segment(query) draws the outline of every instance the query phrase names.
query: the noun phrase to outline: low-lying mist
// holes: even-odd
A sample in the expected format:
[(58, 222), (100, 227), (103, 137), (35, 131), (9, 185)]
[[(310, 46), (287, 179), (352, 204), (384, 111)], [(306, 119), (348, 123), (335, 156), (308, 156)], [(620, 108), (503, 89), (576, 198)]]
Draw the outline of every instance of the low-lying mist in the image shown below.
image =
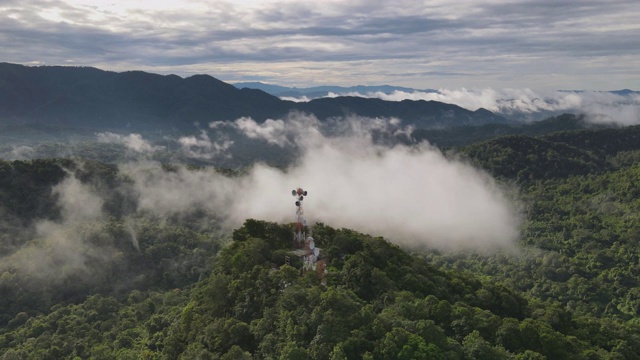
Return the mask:
[(87, 238), (98, 235), (100, 226), (99, 221), (103, 219), (102, 205), (104, 200), (92, 190), (90, 186), (81, 183), (72, 173), (51, 190), (57, 198), (62, 214), (60, 221), (44, 220), (36, 221), (28, 232), (34, 238), (10, 254), (0, 259), (0, 273), (9, 270), (19, 270), (21, 274), (29, 277), (37, 283), (45, 282), (49, 285), (58, 285), (70, 276), (80, 275), (84, 278), (93, 276), (95, 265), (111, 257), (115, 249), (90, 243)]
[[(388, 101), (416, 100), (437, 101), (456, 105), (472, 111), (483, 108), (512, 119), (524, 121), (541, 120), (555, 114), (566, 112), (584, 115), (587, 121), (596, 124), (615, 124), (623, 126), (640, 124), (640, 93), (628, 91), (615, 92), (597, 91), (553, 91), (539, 92), (528, 89), (504, 89), (498, 90), (490, 88), (478, 89), (441, 89), (437, 91), (395, 91), (391, 93), (378, 92), (362, 93), (329, 93), (326, 97), (349, 96), (355, 96), (369, 98), (377, 98)], [(283, 99), (298, 101), (309, 101), (308, 97), (299, 98), (283, 97)]]
[[(295, 199), (290, 195), (293, 188), (303, 187), (309, 194), (305, 203), (306, 218), (310, 223), (321, 222), (333, 227), (343, 227), (378, 236), (407, 247), (481, 251), (502, 247), (512, 247), (519, 234), (520, 214), (507, 192), (486, 173), (462, 161), (450, 158), (426, 143), (411, 143), (411, 128), (404, 128), (398, 119), (363, 118), (357, 117), (321, 122), (313, 116), (293, 114), (286, 118), (258, 123), (248, 117), (229, 122), (211, 124), (197, 135), (181, 138), (188, 147), (179, 151), (193, 152), (195, 158), (234, 158), (237, 143), (254, 144), (257, 151), (273, 146), (290, 157), (281, 167), (259, 162), (235, 172), (222, 172), (210, 166), (195, 169), (184, 164), (165, 165), (151, 156), (165, 150), (137, 135), (98, 134), (98, 140), (105, 144), (118, 144), (131, 150), (131, 158), (117, 166), (115, 177), (108, 181), (99, 176), (94, 182), (82, 180), (83, 164), (68, 170), (67, 177), (51, 189), (60, 212), (58, 219), (35, 219), (22, 233), (23, 240), (15, 241), (0, 254), (0, 274), (17, 272), (31, 278), (32, 284), (46, 283), (51, 286), (71, 281), (99, 282), (101, 278), (100, 271), (107, 272), (123, 259), (123, 253), (147, 252), (145, 256), (154, 256), (149, 243), (139, 244), (139, 220), (158, 219), (154, 228), (162, 227), (163, 219), (189, 219), (191, 227), (216, 227), (216, 231), (231, 231), (249, 218), (286, 223), (295, 222)], [(202, 241), (212, 234), (208, 229), (199, 233)], [(159, 249), (177, 233), (162, 240)], [(165, 263), (166, 267), (180, 267), (179, 263)], [(202, 258), (196, 266), (202, 269)], [(104, 181), (117, 184), (106, 186)]]
[[(272, 120), (259, 124), (248, 118), (239, 119), (232, 123), (211, 123), (212, 128), (232, 128), (255, 140), (279, 145), (301, 155), (285, 170), (255, 163), (244, 175), (229, 178), (212, 170), (192, 171), (182, 167), (173, 172), (165, 172), (155, 163), (132, 163), (122, 166), (121, 170), (134, 180), (140, 207), (148, 211), (172, 213), (188, 210), (193, 207), (202, 207), (220, 214), (229, 227), (239, 226), (247, 217), (280, 222), (293, 222), (295, 217), (294, 199), (289, 196), (291, 189), (301, 186), (310, 192), (305, 207), (307, 220), (383, 236), (402, 245), (458, 249), (483, 249), (494, 246), (509, 246), (518, 237), (519, 215), (501, 188), (484, 172), (462, 162), (446, 158), (440, 151), (426, 144), (384, 146), (374, 141), (374, 134), (381, 132), (406, 138), (411, 129), (400, 129), (398, 120), (375, 119), (354, 117), (340, 121), (340, 131), (335, 131), (336, 123), (329, 126), (308, 115), (295, 114), (286, 119)], [(326, 135), (328, 127), (333, 128), (332, 135)]]

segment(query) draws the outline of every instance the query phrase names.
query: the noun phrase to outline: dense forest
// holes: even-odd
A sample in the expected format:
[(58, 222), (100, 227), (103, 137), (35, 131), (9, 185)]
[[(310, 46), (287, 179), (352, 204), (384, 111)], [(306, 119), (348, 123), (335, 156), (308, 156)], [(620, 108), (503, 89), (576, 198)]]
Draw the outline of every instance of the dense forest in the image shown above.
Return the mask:
[[(117, 166), (95, 161), (64, 159), (0, 162), (0, 359), (477, 359), (635, 359), (640, 358), (640, 126), (612, 129), (573, 130), (548, 133), (520, 132), (449, 149), (446, 155), (485, 169), (499, 181), (519, 190), (512, 195), (524, 211), (518, 248), (487, 253), (401, 248), (374, 234), (364, 234), (317, 223), (312, 231), (327, 263), (326, 273), (304, 272), (297, 258), (286, 261), (292, 247), (292, 225), (249, 219), (231, 233), (225, 232), (215, 214), (196, 208), (179, 216), (160, 217), (140, 209), (129, 179)], [(59, 185), (71, 178), (101, 194), (104, 201), (98, 204), (104, 216), (88, 221), (71, 222), (60, 203), (65, 194)], [(76, 236), (73, 248), (62, 254), (41, 230), (44, 226)], [(36, 254), (57, 273), (44, 273), (36, 264), (20, 263)], [(163, 171), (176, 171), (168, 164)], [(84, 220), (87, 214), (74, 214)]]

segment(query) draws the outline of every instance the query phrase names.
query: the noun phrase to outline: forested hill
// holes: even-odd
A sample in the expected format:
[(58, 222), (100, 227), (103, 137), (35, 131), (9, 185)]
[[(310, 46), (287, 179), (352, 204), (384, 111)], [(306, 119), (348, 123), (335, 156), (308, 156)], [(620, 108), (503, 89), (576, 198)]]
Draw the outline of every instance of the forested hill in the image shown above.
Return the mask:
[[(476, 143), (509, 135), (541, 136), (552, 133), (559, 133), (563, 134), (568, 131), (590, 129), (594, 130), (606, 128), (610, 126), (592, 124), (587, 121), (584, 115), (564, 114), (557, 116), (548, 118), (544, 120), (528, 123), (511, 124), (493, 123), (476, 126), (460, 126), (447, 128), (431, 129), (417, 129), (411, 134), (417, 141), (421, 141), (425, 140), (441, 148), (463, 147)], [(567, 139), (570, 141), (571, 134)]]
[[(595, 358), (599, 355), (630, 356), (637, 350), (639, 327), (611, 320), (605, 321), (569, 311), (554, 303), (529, 300), (513, 291), (468, 272), (441, 270), (381, 239), (321, 225), (316, 226), (315, 233), (330, 260), (324, 286), (315, 271), (301, 275), (298, 263), (285, 264), (285, 256), (290, 248), (290, 227), (250, 220), (234, 232), (233, 242), (217, 256), (211, 275), (193, 288), (140, 291), (135, 290), (121, 298), (96, 294), (77, 304), (58, 304), (39, 317), (19, 312), (0, 334), (0, 353), (7, 358), (27, 355), (39, 358), (206, 358), (237, 359), (261, 358), (314, 359), (340, 358), (405, 359), (432, 359), (445, 358), (478, 359), (539, 358), (570, 359)], [(622, 341), (626, 346), (614, 346)]]
[(195, 121), (205, 125), (214, 120), (233, 120), (246, 116), (261, 122), (269, 118), (282, 118), (292, 111), (300, 111), (316, 115), (319, 119), (355, 115), (378, 117), (397, 117), (420, 127), (474, 125), (497, 122), (506, 123), (505, 119), (486, 110), (470, 111), (454, 105), (430, 101), (415, 101), (389, 102), (376, 99), (350, 98), (319, 99), (306, 103), (297, 103), (283, 100), (259, 90), (245, 88), (240, 89), (207, 75), (197, 75), (185, 78), (174, 75), (165, 76), (138, 71), (118, 73), (99, 70), (94, 68), (50, 66), (32, 67), (0, 62), (0, 125), (43, 124), (51, 126), (99, 129), (174, 129), (192, 128)]
[(213, 120), (231, 120), (244, 116), (249, 116), (262, 120), (266, 118), (280, 116), (288, 111), (289, 104), (259, 90), (239, 89), (207, 75), (197, 75), (185, 78), (174, 75), (165, 76), (139, 71), (117, 73), (86, 67), (70, 67), (54, 66), (30, 67), (0, 62), (0, 121), (4, 124), (42, 123), (48, 125), (102, 129), (132, 128), (136, 129), (154, 127), (166, 128), (192, 126), (194, 122), (208, 123)]
[[(402, 249), (379, 237), (319, 224), (314, 227), (315, 243), (322, 249), (329, 268), (323, 280), (314, 272), (303, 272), (295, 256), (288, 265), (284, 264), (291, 248), (291, 225), (248, 220), (230, 236), (220, 231), (215, 215), (201, 209), (174, 216), (160, 217), (141, 210), (130, 180), (117, 166), (74, 160), (48, 160), (1, 162), (0, 212), (3, 216), (0, 255), (0, 358), (193, 359), (640, 359), (640, 185), (640, 143), (634, 141), (638, 127), (609, 130), (572, 131), (536, 137), (518, 135), (495, 139), (458, 149), (459, 153), (520, 190), (512, 196), (522, 207), (523, 222), (518, 251), (484, 254)], [(103, 216), (86, 221), (65, 222), (63, 185), (76, 189), (82, 183), (101, 195)], [(54, 272), (37, 272), (38, 264), (58, 269)], [(14, 261), (38, 255), (39, 262), (23, 263)], [(165, 166), (162, 171), (177, 172), (174, 166)], [(26, 199), (20, 208), (6, 207)], [(5, 180), (9, 173), (16, 181)]]
[(512, 135), (500, 137), (471, 145), (461, 151), (481, 167), (489, 171), (495, 176), (507, 179), (514, 179), (520, 182), (527, 182), (533, 180), (563, 178), (574, 175), (584, 175), (600, 173), (612, 170), (623, 164), (631, 164), (637, 161), (637, 152), (640, 148), (640, 126), (630, 126), (625, 128), (567, 131), (553, 133), (536, 137), (524, 135)]

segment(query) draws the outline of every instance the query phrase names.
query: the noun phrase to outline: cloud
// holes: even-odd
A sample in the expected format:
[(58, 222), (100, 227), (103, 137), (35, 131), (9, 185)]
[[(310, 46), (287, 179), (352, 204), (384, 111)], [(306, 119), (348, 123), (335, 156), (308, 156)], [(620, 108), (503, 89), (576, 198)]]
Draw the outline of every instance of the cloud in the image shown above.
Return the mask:
[(411, 140), (412, 126), (405, 127), (399, 118), (363, 118), (355, 116), (344, 118), (327, 119), (321, 122), (313, 115), (295, 111), (288, 114), (285, 119), (268, 119), (261, 124), (248, 117), (243, 117), (232, 122), (223, 122), (217, 121), (210, 124), (211, 128), (220, 129), (224, 128), (233, 130), (249, 139), (265, 141), (269, 144), (281, 147), (305, 147), (311, 142), (325, 141), (325, 136), (332, 134), (340, 134), (344, 136), (363, 136), (371, 141), (375, 135), (384, 134)]
[(8, 160), (24, 160), (31, 159), (34, 155), (36, 151), (33, 147), (24, 145), (18, 146), (13, 146), (11, 151), (5, 155)]
[[(259, 124), (248, 118), (239, 119), (229, 125), (214, 123), (210, 129), (219, 131), (223, 125), (258, 140), (293, 149), (300, 156), (285, 170), (258, 163), (236, 176), (226, 176), (208, 167), (193, 171), (179, 165), (169, 171), (158, 162), (139, 160), (120, 165), (120, 175), (127, 179), (127, 196), (136, 199), (137, 211), (162, 219), (201, 210), (230, 230), (241, 225), (248, 217), (291, 224), (295, 219), (294, 199), (289, 195), (292, 189), (301, 186), (309, 192), (305, 206), (307, 220), (384, 236), (396, 243), (411, 247), (430, 247), (453, 250), (469, 249), (480, 250), (513, 246), (519, 235), (519, 214), (505, 190), (484, 172), (462, 162), (448, 158), (428, 144), (407, 145), (386, 145), (378, 140), (380, 134), (406, 136), (412, 130), (403, 127), (398, 119), (377, 119), (354, 117), (333, 120), (329, 126), (313, 117), (301, 114), (292, 114), (288, 117)], [(61, 211), (61, 219), (39, 221), (23, 233), (31, 239), (0, 259), (0, 273), (6, 271), (28, 277), (30, 286), (62, 286), (71, 279), (90, 283), (101, 281), (103, 269), (118, 260), (119, 250), (112, 244), (116, 241), (105, 228), (104, 199), (93, 185), (81, 182), (72, 172), (52, 190)], [(198, 156), (209, 157), (220, 152), (203, 130), (199, 137), (184, 137), (183, 143)], [(123, 228), (137, 249), (138, 245), (132, 219), (124, 219)], [(136, 139), (128, 137), (105, 135), (109, 139)]]
[(143, 139), (140, 134), (133, 134), (123, 135), (117, 134), (110, 132), (105, 132), (101, 133), (96, 133), (97, 141), (101, 143), (108, 143), (121, 145), (125, 147), (138, 153), (152, 153), (165, 149), (161, 146), (154, 146), (148, 141)]
[(89, 243), (88, 239), (101, 235), (102, 230), (98, 222), (103, 218), (102, 207), (103, 201), (101, 197), (94, 193), (90, 186), (82, 184), (74, 175), (70, 175), (59, 184), (53, 187), (52, 192), (58, 196), (58, 203), (61, 207), (62, 219), (58, 221), (43, 220), (35, 224), (35, 238), (11, 254), (0, 259), (0, 272), (10, 270), (31, 277), (36, 287), (41, 282), (51, 285), (59, 284), (72, 276), (79, 276), (84, 280), (90, 281), (92, 276), (98, 270), (95, 265), (101, 261), (105, 261), (113, 255), (113, 249), (102, 246), (96, 246)]
[(573, 0), (563, 2), (518, 0), (507, 3), (490, 0), (475, 0), (456, 5), (443, 1), (418, 2), (406, 0), (392, 2), (279, 0), (266, 2), (194, 1), (175, 3), (152, 1), (121, 2), (76, 0), (36, 0), (28, 3), (6, 0), (0, 7), (0, 41), (5, 61), (27, 64), (59, 64), (93, 66), (119, 71), (134, 69), (184, 75), (208, 73), (228, 81), (259, 78), (274, 83), (308, 86), (320, 82), (341, 85), (388, 83), (414, 87), (453, 87), (612, 88), (634, 88), (639, 80), (635, 67), (640, 53), (637, 20), (640, 11), (634, 0), (619, 0), (614, 7), (604, 2)]
[(66, 223), (81, 223), (99, 220), (102, 216), (102, 209), (103, 201), (98, 195), (93, 192), (89, 186), (83, 184), (73, 175), (68, 177), (61, 183), (53, 187), (52, 192), (59, 197), (58, 203), (62, 208), (62, 212), (63, 218)]
[(296, 146), (301, 137), (307, 137), (319, 131), (321, 126), (320, 122), (314, 117), (298, 112), (292, 112), (285, 120), (281, 119), (267, 119), (263, 123), (259, 123), (249, 117), (243, 117), (231, 122), (212, 122), (209, 128), (225, 128), (230, 129), (250, 139), (264, 141), (269, 144), (284, 147)]
[(324, 222), (332, 226), (351, 228), (376, 235), (383, 235), (400, 244), (455, 249), (465, 248), (484, 249), (496, 246), (511, 246), (518, 235), (519, 215), (503, 190), (484, 172), (464, 163), (446, 158), (442, 153), (426, 144), (415, 146), (383, 146), (374, 144), (371, 129), (396, 126), (393, 121), (381, 119), (351, 118), (343, 121), (346, 131), (325, 135), (314, 117), (293, 117), (258, 125), (245, 118), (236, 125), (254, 134), (261, 134), (279, 144), (272, 134), (298, 134), (287, 139), (302, 151), (301, 158), (285, 171), (257, 163), (242, 177), (228, 178), (212, 170), (190, 171), (180, 168), (173, 172), (164, 172), (154, 163), (125, 165), (120, 169), (132, 179), (139, 196), (139, 207), (148, 211), (169, 214), (203, 208), (218, 214), (230, 228), (239, 225), (248, 217), (289, 223), (294, 220), (295, 208), (289, 192), (300, 185), (310, 192), (305, 206), (308, 220)]
[(250, 118), (245, 117), (235, 121), (237, 128), (247, 136), (252, 139), (263, 139), (269, 143), (277, 145), (281, 147), (290, 144), (289, 138), (288, 140), (284, 120), (279, 120), (267, 119), (264, 123), (259, 124)]
[(640, 93), (631, 93), (627, 95), (621, 95), (610, 93), (601, 93), (593, 92), (584, 94), (582, 110), (589, 122), (596, 123), (612, 123), (625, 126), (632, 125), (636, 125), (640, 124)]
[(226, 151), (234, 142), (221, 133), (218, 133), (219, 137), (216, 141), (212, 141), (206, 130), (202, 130), (198, 136), (190, 136), (180, 137), (178, 140), (184, 155), (191, 158), (209, 160), (219, 156), (226, 157), (231, 156)]
[(299, 102), (307, 102), (311, 100), (313, 99), (306, 96), (297, 97), (287, 96), (282, 96), (279, 98), (286, 101)]
[(622, 125), (633, 125), (640, 124), (640, 93), (636, 92), (618, 94), (613, 92), (595, 91), (549, 91), (539, 92), (527, 88), (521, 89), (503, 89), (499, 90), (488, 88), (475, 90), (462, 88), (460, 89), (440, 89), (436, 92), (415, 91), (411, 92), (404, 91), (359, 93), (355, 92), (339, 93), (329, 93), (326, 97), (349, 96), (355, 96), (369, 98), (377, 98), (389, 101), (416, 100), (437, 101), (457, 105), (472, 111), (482, 108), (517, 119), (531, 119), (532, 114), (543, 112), (543, 118), (548, 116), (546, 112), (572, 112), (586, 115), (586, 120), (595, 123), (612, 123)]

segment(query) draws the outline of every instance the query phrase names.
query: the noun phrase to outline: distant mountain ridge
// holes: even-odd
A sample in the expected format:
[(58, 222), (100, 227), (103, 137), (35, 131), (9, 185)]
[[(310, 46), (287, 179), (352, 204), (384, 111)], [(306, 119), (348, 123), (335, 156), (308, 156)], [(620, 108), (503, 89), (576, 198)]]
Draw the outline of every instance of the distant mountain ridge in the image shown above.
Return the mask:
[[(309, 99), (314, 99), (320, 97), (325, 97), (332, 93), (341, 96), (346, 94), (355, 93), (366, 94), (379, 92), (387, 94), (391, 94), (395, 91), (400, 91), (410, 93), (416, 92), (439, 93), (438, 89), (420, 89), (387, 85), (369, 86), (365, 86), (361, 85), (348, 87), (336, 86), (328, 86), (330, 85), (303, 88), (282, 86), (273, 84), (268, 84), (260, 82), (240, 82), (232, 84), (240, 89), (245, 88), (258, 89), (278, 97), (296, 97), (301, 98), (306, 96)], [(601, 91), (623, 96), (633, 94), (640, 94), (640, 91), (625, 89), (619, 90)], [(561, 92), (569, 92), (582, 93), (586, 90), (558, 90)]]
[(409, 101), (395, 102), (354, 97), (325, 98), (303, 103), (282, 100), (261, 90), (245, 88), (241, 89), (208, 75), (196, 75), (184, 78), (174, 75), (162, 75), (137, 71), (130, 71), (119, 73), (87, 67), (44, 66), (34, 67), (0, 62), (0, 126), (34, 124), (45, 124), (51, 126), (88, 128), (93, 129), (192, 129), (194, 123), (206, 124), (211, 121), (222, 120), (234, 120), (241, 117), (250, 117), (260, 122), (270, 118), (281, 118), (293, 111), (309, 113), (321, 119), (354, 115), (373, 117), (396, 117), (422, 128), (475, 125), (490, 123), (508, 123), (505, 119), (486, 110), (470, 111), (455, 105), (432, 101)]
[(138, 71), (116, 73), (93, 68), (52, 66), (48, 67), (28, 67), (0, 62), (0, 118), (2, 124), (44, 123), (52, 125), (108, 128), (158, 126), (180, 127), (191, 126), (195, 122), (206, 122), (221, 119), (233, 119), (243, 116), (250, 116), (259, 119), (279, 115), (288, 111), (288, 105), (279, 99), (258, 90), (246, 89), (241, 90), (207, 75), (196, 75), (184, 79), (175, 75), (165, 76)]
[(361, 93), (360, 94), (381, 92), (389, 95), (395, 91), (410, 92), (420, 91), (421, 92), (438, 92), (434, 89), (425, 89), (421, 90), (412, 88), (387, 85), (369, 86), (360, 85), (348, 87), (336, 86), (320, 86), (304, 88), (289, 87), (267, 84), (259, 82), (243, 82), (232, 84), (238, 88), (245, 88), (258, 89), (266, 92), (272, 95), (280, 97), (301, 97), (305, 96), (312, 99), (315, 98), (328, 96), (331, 93), (338, 94)]

